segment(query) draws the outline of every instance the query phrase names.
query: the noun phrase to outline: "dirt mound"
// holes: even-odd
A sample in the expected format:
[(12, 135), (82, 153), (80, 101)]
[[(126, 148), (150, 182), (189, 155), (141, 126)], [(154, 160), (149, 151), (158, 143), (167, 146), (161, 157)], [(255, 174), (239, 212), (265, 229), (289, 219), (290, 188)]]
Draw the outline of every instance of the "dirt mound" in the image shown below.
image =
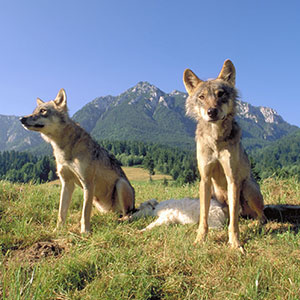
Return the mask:
[(25, 262), (34, 263), (42, 259), (53, 257), (56, 258), (60, 257), (65, 248), (66, 247), (54, 241), (45, 241), (43, 242), (38, 242), (34, 244), (28, 248), (24, 249), (19, 249), (12, 252), (9, 260), (12, 260), (20, 262), (20, 263)]

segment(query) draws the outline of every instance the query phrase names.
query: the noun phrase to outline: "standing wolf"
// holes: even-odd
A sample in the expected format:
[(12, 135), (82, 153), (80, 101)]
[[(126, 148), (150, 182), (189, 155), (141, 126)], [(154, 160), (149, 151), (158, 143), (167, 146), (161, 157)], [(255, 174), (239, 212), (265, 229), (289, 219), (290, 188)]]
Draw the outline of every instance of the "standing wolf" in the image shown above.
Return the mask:
[(36, 108), (32, 114), (21, 118), (20, 120), (24, 127), (27, 129), (39, 132), (46, 141), (51, 143), (56, 161), (58, 174), (60, 178), (62, 186), (60, 198), (57, 227), (63, 225), (66, 219), (67, 212), (75, 185), (75, 183), (82, 187), (84, 192), (84, 198), (81, 222), (81, 232), (86, 233), (90, 231), (90, 221), (92, 202), (101, 212), (110, 210), (120, 212), (125, 216), (134, 209), (135, 199), (135, 193), (125, 174), (114, 157), (101, 147), (91, 138), (89, 134), (68, 117), (66, 95), (65, 90), (61, 88), (54, 101), (44, 102), (38, 98)]
[(198, 166), (201, 177), (200, 187), (199, 191), (200, 197), (200, 216), (199, 227), (195, 244), (205, 240), (208, 229), (207, 219), (211, 196), (215, 198), (222, 203), (227, 203), (229, 207), (229, 242), (231, 247), (240, 249), (243, 252), (239, 239), (238, 217), (240, 203), (242, 208), (242, 214), (264, 219), (263, 210), (264, 206), (263, 199), (258, 185), (252, 177), (251, 174), (249, 161), (240, 141), (241, 137), (241, 129), (234, 119), (237, 94), (235, 87), (235, 69), (233, 64), (230, 60), (226, 60), (217, 79), (205, 81), (200, 80), (191, 70), (187, 69), (184, 71), (183, 80), (187, 91), (189, 95), (186, 102), (186, 113), (197, 121), (196, 137)]

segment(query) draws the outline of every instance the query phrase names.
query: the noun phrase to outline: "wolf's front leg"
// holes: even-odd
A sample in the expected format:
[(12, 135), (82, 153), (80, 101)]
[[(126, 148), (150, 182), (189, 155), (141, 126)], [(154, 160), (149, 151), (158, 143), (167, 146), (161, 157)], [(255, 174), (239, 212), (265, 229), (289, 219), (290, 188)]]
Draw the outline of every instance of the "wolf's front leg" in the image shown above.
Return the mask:
[(210, 203), (211, 195), (211, 179), (206, 177), (202, 177), (201, 180), (200, 185), (200, 189), (199, 193), (200, 197), (200, 215), (199, 226), (196, 239), (194, 243), (195, 244), (200, 243), (204, 241), (207, 235), (208, 229), (208, 216)]
[(239, 184), (238, 184), (234, 181), (229, 181), (228, 179), (228, 191), (229, 217), (230, 219), (228, 231), (229, 235), (229, 244), (230, 244), (232, 248), (239, 249), (242, 253), (244, 252), (239, 239), (239, 228), (238, 224), (239, 212), (239, 205), (240, 191)]
[(67, 182), (63, 180), (61, 180), (62, 188), (61, 187), (60, 200), (59, 209), (56, 230), (62, 226), (65, 223), (68, 209), (70, 204), (75, 185), (74, 184), (73, 182)]
[(91, 231), (90, 222), (91, 213), (93, 200), (94, 194), (94, 185), (92, 184), (88, 184), (90, 185), (84, 185), (83, 189), (84, 193), (84, 198), (82, 214), (81, 221), (81, 233), (88, 233)]

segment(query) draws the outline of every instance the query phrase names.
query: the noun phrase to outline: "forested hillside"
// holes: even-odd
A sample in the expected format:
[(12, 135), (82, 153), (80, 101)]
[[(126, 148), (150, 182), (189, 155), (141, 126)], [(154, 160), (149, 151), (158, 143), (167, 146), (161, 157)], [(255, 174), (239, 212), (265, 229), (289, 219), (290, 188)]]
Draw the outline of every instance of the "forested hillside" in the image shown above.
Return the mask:
[[(194, 137), (196, 125), (194, 121), (185, 115), (185, 104), (188, 94), (178, 91), (174, 91), (170, 93), (166, 93), (155, 86), (147, 82), (139, 82), (138, 84), (118, 96), (113, 96), (99, 97), (88, 103), (73, 115), (73, 119), (80, 124), (98, 140), (104, 139), (108, 140), (137, 141), (149, 142), (177, 147), (194, 151), (195, 147)], [(242, 127), (243, 141), (244, 147), (250, 150), (262, 147), (296, 130), (298, 127), (288, 124), (274, 109), (260, 106), (256, 107), (246, 102), (237, 100), (237, 120)]]
[(109, 151), (115, 155), (122, 165), (128, 166), (139, 165), (141, 164), (151, 172), (150, 166), (153, 165), (154, 169), (164, 174), (168, 174), (172, 176), (174, 180), (176, 180), (181, 183), (186, 183), (195, 181), (199, 177), (197, 168), (195, 152), (183, 150), (178, 148), (174, 148), (162, 145), (154, 144), (147, 144), (140, 142), (130, 142), (101, 141), (100, 144)]
[(255, 170), (260, 176), (262, 178), (266, 178), (274, 175), (282, 177), (296, 176), (300, 180), (300, 130), (297, 131), (264, 148), (255, 151), (255, 152), (250, 153), (256, 163)]
[(37, 183), (41, 183), (53, 180), (57, 178), (56, 173), (56, 169), (55, 162), (53, 158), (49, 156), (38, 157), (26, 152), (6, 151), (1, 153), (0, 154), (0, 180), (7, 180), (13, 182), (21, 182), (25, 183), (30, 182)]
[[(198, 172), (196, 166), (196, 161), (194, 153), (176, 148), (154, 144), (145, 144), (141, 142), (117, 142), (103, 141), (99, 143), (110, 152), (114, 154), (122, 166), (128, 166), (141, 165), (148, 169), (150, 175), (157, 171), (162, 173), (171, 175), (177, 182), (182, 183), (193, 182), (198, 176)], [(14, 182), (21, 182), (25, 183), (29, 182), (40, 183), (53, 180), (57, 178), (54, 158), (50, 156), (35, 156), (29, 153), (12, 151), (0, 153), (0, 179), (8, 180)]]
[[(156, 171), (165, 174), (171, 175), (173, 179), (182, 184), (195, 181), (199, 177), (196, 160), (195, 150), (191, 151), (173, 147), (151, 143), (147, 143), (131, 141), (112, 141), (104, 140), (99, 142), (103, 147), (116, 156), (121, 165), (126, 166), (134, 166), (138, 165), (148, 169), (150, 174)], [(271, 143), (267, 146), (263, 148), (248, 151), (255, 176), (262, 179), (273, 176), (277, 176), (284, 178), (295, 176), (300, 180), (300, 130), (297, 131), (277, 141)], [(53, 180), (57, 178), (54, 159), (51, 155), (47, 156), (40, 155), (51, 151), (48, 144), (38, 156), (25, 152), (7, 151), (0, 153), (0, 178), (14, 182), (23, 182), (25, 183), (30, 181), (39, 183)]]

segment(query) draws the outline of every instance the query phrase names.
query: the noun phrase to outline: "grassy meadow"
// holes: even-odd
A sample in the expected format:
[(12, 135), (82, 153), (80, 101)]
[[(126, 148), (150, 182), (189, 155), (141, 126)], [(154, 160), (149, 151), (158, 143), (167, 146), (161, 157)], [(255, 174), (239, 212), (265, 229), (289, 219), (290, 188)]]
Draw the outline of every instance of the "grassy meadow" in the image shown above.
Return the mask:
[[(65, 228), (58, 232), (53, 232), (57, 217), (60, 188), (59, 184), (28, 185), (14, 184), (2, 181), (0, 187), (0, 299), (7, 299), (147, 299), (155, 300), (164, 299), (300, 299), (300, 237), (297, 226), (272, 222), (262, 227), (254, 220), (240, 220), (241, 237), (245, 250), (245, 256), (227, 246), (227, 230), (210, 231), (207, 242), (203, 245), (194, 246), (193, 242), (196, 236), (197, 225), (178, 225), (158, 227), (149, 232), (142, 233), (138, 231), (151, 222), (150, 218), (131, 222), (118, 222), (118, 215), (111, 213), (103, 215), (94, 210), (92, 217), (92, 233), (88, 236), (80, 236), (80, 216), (82, 201), (82, 191), (76, 188)], [(139, 169), (125, 169), (136, 191), (137, 204), (154, 197), (160, 201), (171, 198), (197, 197), (198, 184), (179, 187), (169, 181), (167, 186), (161, 177), (153, 176), (152, 181)], [(267, 204), (276, 203), (300, 204), (300, 184), (293, 179), (286, 180), (268, 179), (260, 184)]]

